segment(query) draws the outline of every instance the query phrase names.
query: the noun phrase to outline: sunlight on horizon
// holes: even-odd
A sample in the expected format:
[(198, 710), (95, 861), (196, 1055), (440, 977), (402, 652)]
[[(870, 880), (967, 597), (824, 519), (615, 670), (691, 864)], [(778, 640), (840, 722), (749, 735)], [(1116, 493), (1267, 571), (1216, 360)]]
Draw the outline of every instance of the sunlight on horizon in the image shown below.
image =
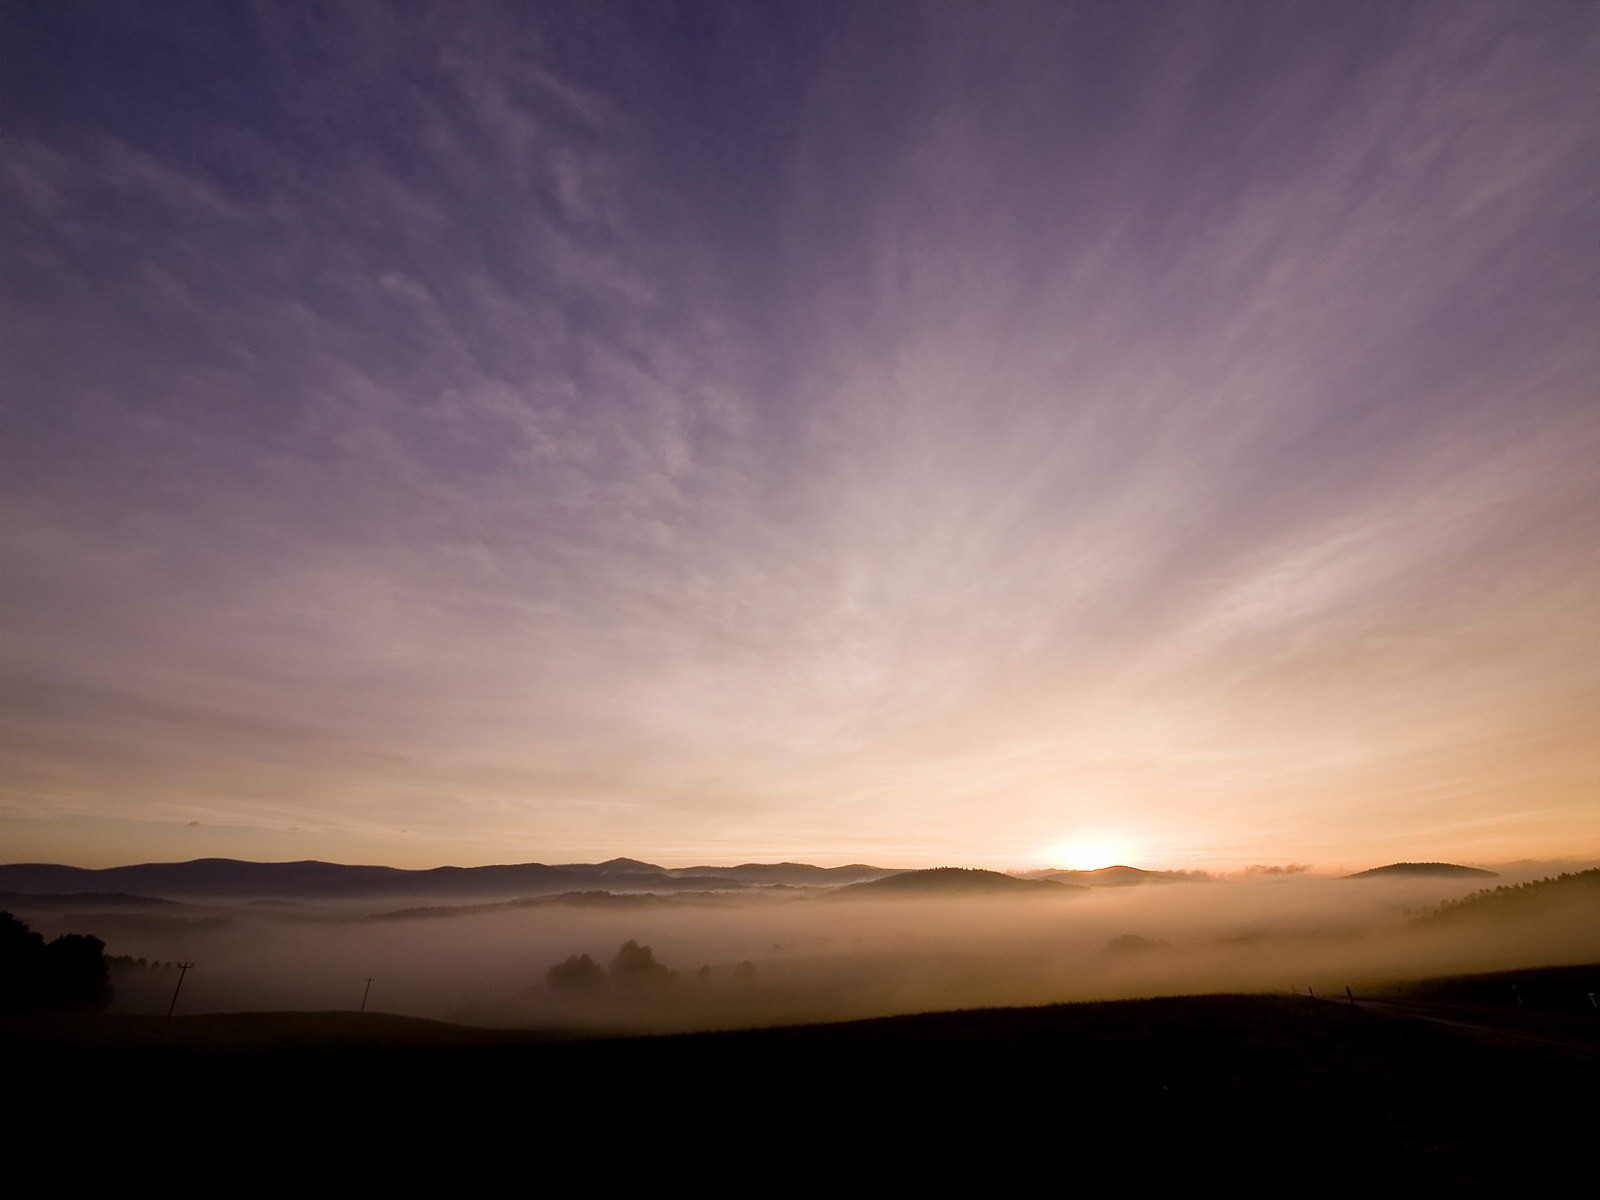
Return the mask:
[(12, 139), (0, 183), (4, 371), (22, 408), (1, 453), (6, 758), (0, 836), (8, 859), (108, 864), (208, 857), (401, 864), (809, 859), (894, 865), (1183, 869), (1600, 855), (1594, 739), (1597, 412), (1592, 220), (1600, 51), (1591, 5), (1114, 5), (1017, 2), (1005, 5), (339, 5), (189, 6), (3, 5)]
[(1071, 870), (1096, 870), (1110, 866), (1127, 864), (1134, 856), (1126, 846), (1108, 841), (1095, 841), (1057, 844), (1046, 851), (1047, 865), (1053, 868)]

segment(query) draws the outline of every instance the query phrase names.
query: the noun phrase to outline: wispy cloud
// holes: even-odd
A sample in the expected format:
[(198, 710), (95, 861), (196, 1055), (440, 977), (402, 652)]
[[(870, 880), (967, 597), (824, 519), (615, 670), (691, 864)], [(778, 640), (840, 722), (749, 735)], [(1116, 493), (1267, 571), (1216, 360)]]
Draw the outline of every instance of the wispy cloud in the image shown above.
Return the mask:
[[(1591, 230), (1600, 28), (1580, 7), (1418, 5), (1369, 15), (1302, 5), (1148, 6), (1107, 25), (1090, 5), (838, 9), (812, 22), (781, 6), (609, 9), (253, 9), (247, 20), (175, 12), (130, 31), (115, 14), (10, 14), (13, 44), (44, 45), (51, 20), (85, 24), (69, 97), (38, 66), (15, 72), (4, 194), (6, 369), (17, 399), (6, 454), (8, 814), (34, 832), (56, 819), (191, 823), (247, 854), (252, 830), (295, 825), (407, 860), (715, 853), (1019, 863), (1083, 828), (1112, 829), (1172, 866), (1363, 855), (1374, 842), (1474, 849), (1494, 836), (1504, 857), (1600, 839), (1581, 755), (1596, 491)], [(105, 49), (130, 37), (163, 79), (133, 89)], [(82, 855), (115, 856), (122, 824)]]

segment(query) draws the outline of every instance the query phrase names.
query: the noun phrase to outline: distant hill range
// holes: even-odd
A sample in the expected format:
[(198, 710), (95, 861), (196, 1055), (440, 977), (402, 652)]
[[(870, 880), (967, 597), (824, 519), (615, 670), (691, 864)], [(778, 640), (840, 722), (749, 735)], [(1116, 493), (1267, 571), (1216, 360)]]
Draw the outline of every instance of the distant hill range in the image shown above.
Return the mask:
[(112, 892), (98, 892), (59, 894), (13, 891), (2, 891), (0, 895), (0, 910), (10, 909), (18, 906), (47, 907), (61, 912), (89, 908), (99, 911), (122, 908), (183, 907), (176, 902), (158, 897)]
[(902, 872), (842, 887), (829, 894), (828, 898), (877, 899), (947, 896), (1064, 894), (1079, 888), (1053, 880), (1025, 879), (995, 871), (946, 867)]
[(1473, 877), (1494, 878), (1499, 876), (1497, 872), (1454, 864), (1434, 862), (1422, 863), (1406, 863), (1402, 862), (1371, 869), (1344, 876), (1348, 879), (1396, 877)]
[(1124, 865), (1115, 865), (1092, 870), (1047, 869), (1016, 873), (1017, 878), (1027, 880), (1044, 880), (1089, 887), (1121, 887), (1160, 883), (1209, 881), (1210, 877), (1206, 872), (1170, 871), (1151, 871)]
[(626, 857), (595, 864), (519, 864), (410, 870), (383, 866), (349, 865), (316, 861), (265, 863), (226, 859), (202, 859), (178, 863), (155, 863), (96, 869), (47, 864), (0, 864), (0, 891), (27, 893), (131, 893), (156, 897), (292, 899), (447, 898), (485, 900), (581, 891), (644, 892), (711, 891), (772, 887), (839, 887), (894, 875), (894, 870), (861, 864), (830, 868), (798, 863), (753, 863), (730, 867), (666, 868)]

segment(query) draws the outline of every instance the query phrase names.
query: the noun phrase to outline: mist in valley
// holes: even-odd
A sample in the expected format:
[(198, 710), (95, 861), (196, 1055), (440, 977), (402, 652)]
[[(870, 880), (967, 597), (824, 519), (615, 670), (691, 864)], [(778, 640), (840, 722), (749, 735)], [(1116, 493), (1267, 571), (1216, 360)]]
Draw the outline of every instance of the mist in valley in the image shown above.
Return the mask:
[(165, 1012), (178, 976), (172, 963), (191, 962), (179, 1000), (179, 1011), (351, 1010), (366, 999), (369, 1010), (482, 1025), (590, 1032), (701, 1030), (842, 1019), (944, 1009), (1219, 992), (1305, 992), (1332, 994), (1426, 976), (1600, 961), (1600, 909), (1594, 888), (1554, 890), (1523, 906), (1475, 903), (1431, 918), (1444, 904), (1517, 879), (1335, 879), (1298, 874), (1042, 892), (1000, 897), (860, 899), (821, 889), (765, 889), (680, 896), (595, 894), (413, 909), (367, 902), (78, 900), (73, 907), (43, 897), (10, 906), (48, 937), (71, 932), (99, 935), (115, 960), (113, 1012)]

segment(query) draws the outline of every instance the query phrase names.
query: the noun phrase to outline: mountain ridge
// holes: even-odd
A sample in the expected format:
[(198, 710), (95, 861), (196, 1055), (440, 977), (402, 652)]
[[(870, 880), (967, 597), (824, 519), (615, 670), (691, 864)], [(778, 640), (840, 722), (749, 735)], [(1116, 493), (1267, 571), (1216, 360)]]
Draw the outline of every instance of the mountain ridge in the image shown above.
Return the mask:
[(1016, 878), (1028, 880), (1045, 880), (1088, 887), (1123, 887), (1159, 883), (1211, 881), (1209, 873), (1196, 871), (1156, 871), (1118, 864), (1091, 870), (1079, 870), (1060, 868), (1051, 868), (1015, 873)]
[(1491, 878), (1500, 877), (1498, 872), (1456, 864), (1439, 862), (1400, 862), (1377, 867), (1343, 876), (1347, 879), (1395, 877), (1474, 877)]
[(828, 894), (828, 899), (924, 898), (946, 896), (1041, 894), (1066, 895), (1083, 887), (1054, 880), (1023, 879), (1009, 874), (979, 869), (943, 867), (903, 872), (838, 888)]
[(773, 886), (834, 886), (892, 875), (896, 870), (860, 864), (829, 868), (798, 863), (748, 864), (732, 867), (668, 868), (634, 859), (616, 858), (600, 863), (547, 863), (493, 864), (472, 867), (444, 866), (415, 869), (306, 860), (267, 862), (222, 858), (203, 858), (184, 861), (92, 868), (43, 863), (0, 864), (0, 890), (28, 893), (129, 893), (158, 896), (355, 899), (388, 896), (510, 898), (599, 887), (641, 891), (712, 891)]

